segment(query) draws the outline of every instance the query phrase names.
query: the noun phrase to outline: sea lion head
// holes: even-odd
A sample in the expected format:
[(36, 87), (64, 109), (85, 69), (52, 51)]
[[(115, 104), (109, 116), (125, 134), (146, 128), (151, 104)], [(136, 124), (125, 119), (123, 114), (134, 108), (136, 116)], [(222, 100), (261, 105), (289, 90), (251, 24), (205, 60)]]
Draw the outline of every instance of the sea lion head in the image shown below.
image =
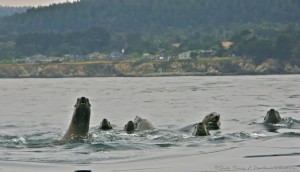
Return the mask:
[(137, 123), (143, 120), (142, 119), (140, 116), (136, 116), (134, 120), (134, 123)]
[(270, 109), (267, 113), (264, 119), (264, 123), (271, 123), (275, 124), (280, 122), (281, 120), (281, 118), (278, 111), (274, 109)]
[(112, 127), (110, 123), (107, 119), (104, 118), (100, 124), (99, 130), (100, 129), (104, 130), (108, 130), (112, 129)]
[(90, 117), (90, 113), (91, 113), (90, 109), (91, 105), (88, 98), (84, 97), (80, 97), (82, 98), (78, 98), (76, 103), (75, 105), (75, 109), (73, 115), (72, 122), (72, 126), (75, 131), (76, 134), (79, 135), (83, 135), (83, 136), (87, 134), (89, 129)]
[(128, 123), (124, 126), (124, 130), (128, 133), (132, 133), (134, 131), (135, 127), (135, 125), (133, 121), (128, 121)]
[(133, 122), (134, 122), (134, 127), (137, 128), (139, 121), (140, 123), (143, 119), (139, 116), (136, 116)]
[(207, 130), (207, 126), (204, 124), (206, 123), (200, 122), (198, 123), (194, 126), (194, 128), (193, 135), (196, 136), (205, 136), (210, 135), (209, 131)]
[(205, 124), (206, 124), (208, 129), (214, 130), (219, 129), (221, 124), (220, 121), (220, 114), (219, 114), (215, 112), (214, 112), (212, 113), (211, 113), (205, 116), (205, 118), (201, 121)]
[(77, 98), (76, 104), (74, 106), (75, 108), (84, 107), (91, 107), (91, 104), (89, 103), (89, 99), (85, 97), (80, 97), (82, 98)]

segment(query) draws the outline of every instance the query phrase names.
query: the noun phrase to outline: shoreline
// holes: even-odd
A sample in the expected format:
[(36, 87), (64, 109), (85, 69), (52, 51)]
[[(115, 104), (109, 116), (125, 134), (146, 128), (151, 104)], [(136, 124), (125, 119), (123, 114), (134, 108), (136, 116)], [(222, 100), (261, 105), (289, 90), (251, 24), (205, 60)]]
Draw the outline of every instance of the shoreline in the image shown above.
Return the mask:
[(156, 61), (158, 60), (150, 61), (143, 60), (137, 61), (94, 61), (80, 62), (46, 63), (20, 64), (0, 64), (0, 78), (64, 78), (87, 77), (161, 77), (184, 76), (217, 76), (262, 75), (300, 74), (300, 64), (295, 64), (292, 62), (281, 62), (271, 59), (260, 64), (255, 64), (252, 60), (232, 57), (230, 58), (214, 58), (194, 59), (166, 61)]
[(162, 74), (156, 73), (158, 74), (137, 75), (125, 75), (121, 76), (117, 75), (105, 76), (71, 76), (51, 77), (0, 77), (0, 79), (50, 79), (69, 78), (150, 78), (169, 77), (190, 77), (194, 76), (205, 77), (212, 77), (217, 76), (215, 77), (222, 76), (263, 76), (282, 75), (300, 75), (300, 73), (282, 73), (262, 74), (219, 74), (204, 74), (200, 73), (198, 74), (180, 73), (182, 74), (160, 73)]

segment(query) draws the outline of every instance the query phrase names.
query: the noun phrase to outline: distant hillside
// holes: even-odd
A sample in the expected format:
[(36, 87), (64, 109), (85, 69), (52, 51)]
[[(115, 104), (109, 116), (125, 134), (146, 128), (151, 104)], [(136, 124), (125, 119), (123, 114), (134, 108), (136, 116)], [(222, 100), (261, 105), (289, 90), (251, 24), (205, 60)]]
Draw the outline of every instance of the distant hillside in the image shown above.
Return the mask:
[[(86, 55), (96, 52), (108, 54), (115, 52), (119, 52), (123, 49), (125, 54), (135, 58), (142, 58), (143, 54), (174, 56), (184, 52), (193, 51), (193, 57), (197, 57), (198, 50), (214, 50), (216, 56), (236, 56), (253, 59), (258, 64), (270, 58), (282, 61), (300, 58), (300, 0), (83, 0), (71, 3), (55, 4), (46, 7), (30, 8), (26, 12), (0, 18), (0, 60), (4, 61), (42, 54), (50, 57), (63, 56), (67, 54), (80, 55)], [(229, 41), (234, 42), (230, 48), (224, 48), (220, 42)]]
[(9, 16), (10, 16), (17, 13), (22, 13), (26, 11), (29, 7), (12, 7), (4, 6), (0, 6), (0, 17)]
[(41, 7), (28, 10), (26, 13), (6, 17), (0, 21), (0, 34), (32, 32), (45, 32), (52, 31), (61, 32), (85, 30), (93, 26), (100, 26), (115, 32), (131, 32), (136, 31), (161, 32), (162, 30), (176, 28), (186, 29), (207, 28), (230, 26), (247, 24), (280, 23), (300, 23), (300, 0), (82, 0), (76, 3), (55, 4), (48, 7)]

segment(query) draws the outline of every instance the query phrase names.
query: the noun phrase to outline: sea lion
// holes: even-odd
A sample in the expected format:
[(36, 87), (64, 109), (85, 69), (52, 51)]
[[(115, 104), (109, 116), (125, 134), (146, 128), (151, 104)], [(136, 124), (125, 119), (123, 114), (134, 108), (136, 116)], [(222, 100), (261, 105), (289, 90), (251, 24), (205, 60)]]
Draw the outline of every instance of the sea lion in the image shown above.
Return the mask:
[(99, 129), (104, 130), (111, 130), (112, 128), (112, 126), (108, 120), (104, 118), (100, 124), (100, 125)]
[(220, 129), (220, 124), (221, 126), (220, 119), (220, 114), (216, 113), (217, 112), (213, 112), (209, 114), (205, 116), (205, 117), (202, 121), (207, 127), (208, 130), (215, 130)]
[(134, 126), (136, 130), (144, 130), (153, 129), (154, 127), (150, 121), (146, 119), (141, 118), (140, 116), (136, 116), (134, 120)]
[(192, 135), (197, 136), (207, 136), (211, 134), (209, 132), (206, 125), (204, 124), (206, 123), (201, 122), (197, 123), (194, 127), (194, 129)]
[(82, 98), (78, 98), (76, 103), (74, 107), (76, 107), (75, 108), (71, 122), (67, 131), (63, 137), (63, 140), (77, 139), (79, 138), (86, 137), (88, 133), (89, 129), (90, 117), (90, 112), (91, 114), (90, 108), (91, 106), (89, 102), (89, 99), (84, 97), (80, 97)]
[(134, 120), (134, 124), (136, 129), (138, 124), (138, 123), (143, 120), (142, 119), (140, 116), (136, 116)]
[(128, 133), (132, 133), (135, 129), (135, 125), (133, 121), (128, 121), (126, 125), (124, 127), (124, 131), (126, 131)]
[(281, 118), (278, 111), (273, 109), (270, 109), (267, 113), (265, 117), (263, 122), (265, 123), (272, 124), (276, 124), (280, 122), (281, 122)]

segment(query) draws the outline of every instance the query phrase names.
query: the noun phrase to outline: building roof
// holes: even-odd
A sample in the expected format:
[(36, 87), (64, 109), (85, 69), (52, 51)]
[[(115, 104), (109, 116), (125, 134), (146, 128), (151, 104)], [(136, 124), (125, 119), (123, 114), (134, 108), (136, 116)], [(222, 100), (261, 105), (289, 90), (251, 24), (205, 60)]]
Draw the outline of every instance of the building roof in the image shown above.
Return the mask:
[(222, 46), (226, 49), (230, 48), (230, 46), (231, 46), (235, 43), (228, 41), (224, 41), (223, 43), (222, 41)]

